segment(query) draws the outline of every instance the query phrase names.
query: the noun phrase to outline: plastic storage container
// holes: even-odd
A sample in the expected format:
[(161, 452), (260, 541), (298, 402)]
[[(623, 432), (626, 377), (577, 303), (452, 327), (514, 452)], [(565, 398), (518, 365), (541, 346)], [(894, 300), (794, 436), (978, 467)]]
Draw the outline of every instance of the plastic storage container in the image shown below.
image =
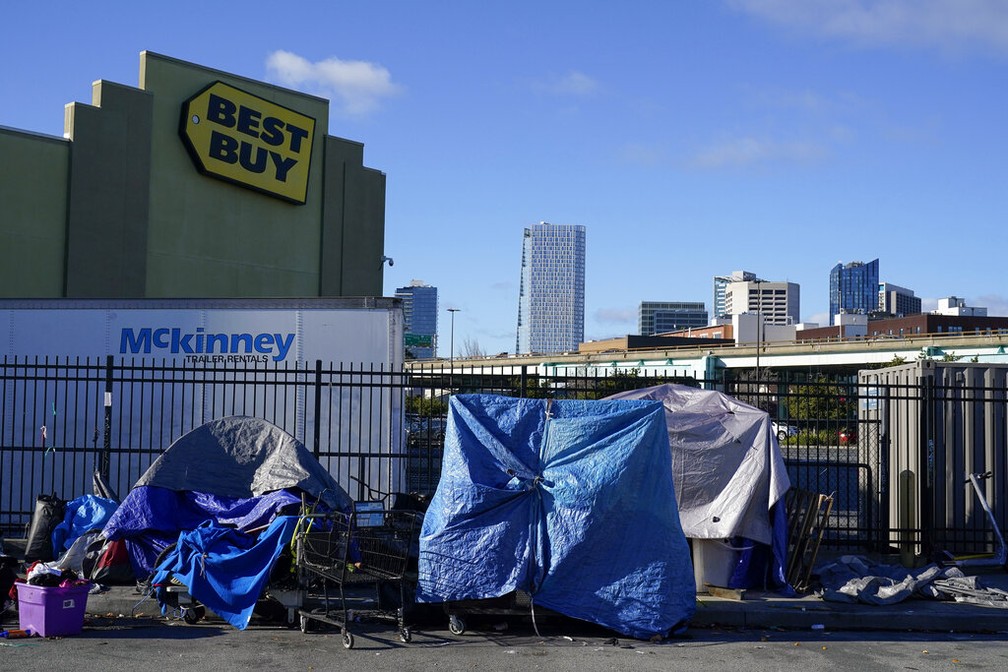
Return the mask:
[(82, 631), (87, 599), (90, 587), (89, 583), (63, 587), (48, 587), (17, 583), (20, 628), (44, 637), (76, 635)]

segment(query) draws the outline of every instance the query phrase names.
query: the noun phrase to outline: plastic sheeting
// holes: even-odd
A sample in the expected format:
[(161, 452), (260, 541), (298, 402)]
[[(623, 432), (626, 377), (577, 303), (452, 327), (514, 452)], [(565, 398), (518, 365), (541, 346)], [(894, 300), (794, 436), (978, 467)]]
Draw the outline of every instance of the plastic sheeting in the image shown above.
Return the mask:
[(688, 547), (677, 514), (666, 427), (660, 403), (641, 401), (588, 401), (521, 399), (484, 395), (461, 395), (451, 398), (445, 441), (441, 479), (425, 516), (420, 539), (418, 601), (430, 602), (488, 599), (522, 590), (531, 594), (534, 604), (638, 638), (664, 635), (689, 620), (695, 610), (695, 589)]
[(248, 498), (276, 490), (296, 488), (321, 501), (333, 510), (346, 510), (350, 505), (349, 498), (317, 460), (301, 442), (275, 425), (259, 418), (243, 416), (230, 416), (206, 423), (179, 438), (151, 465), (134, 486), (158, 486), (174, 490), (210, 493), (223, 497)]
[(132, 489), (103, 530), (104, 537), (110, 540), (125, 539), (132, 567), (137, 578), (143, 579), (150, 575), (157, 558), (166, 547), (177, 541), (180, 532), (194, 529), (209, 520), (241, 530), (253, 529), (269, 524), (278, 514), (295, 512), (300, 508), (301, 500), (299, 495), (291, 491), (281, 490), (250, 498), (228, 498), (200, 492), (181, 492), (153, 486), (142, 486)]
[(783, 458), (767, 413), (719, 392), (678, 385), (667, 384), (612, 395), (609, 399), (645, 399), (662, 402), (672, 456), (672, 473), (677, 493), (680, 518), (685, 536), (696, 539), (726, 539), (738, 536), (766, 544), (773, 542), (771, 508), (784, 497), (790, 485)]
[(54, 555), (59, 556), (72, 545), (77, 538), (89, 531), (103, 528), (118, 507), (118, 502), (111, 499), (90, 495), (84, 495), (66, 503), (64, 519), (53, 529), (52, 540)]
[(176, 548), (160, 563), (151, 583), (156, 587), (163, 614), (166, 610), (165, 586), (174, 578), (186, 586), (191, 596), (236, 628), (245, 629), (248, 625), (259, 597), (267, 584), (273, 567), (284, 548), (290, 544), (299, 518), (289, 516), (279, 516), (257, 537), (208, 522), (194, 530), (180, 534)]
[(180, 532), (194, 529), (207, 520), (244, 529), (268, 524), (276, 515), (297, 509), (302, 494), (307, 495), (312, 503), (320, 501), (324, 510), (349, 510), (352, 504), (348, 495), (302, 443), (268, 421), (253, 417), (231, 416), (208, 422), (177, 439), (142, 475), (103, 530), (107, 539), (125, 539), (134, 571), (140, 580), (148, 576), (158, 555), (167, 545), (176, 541)]

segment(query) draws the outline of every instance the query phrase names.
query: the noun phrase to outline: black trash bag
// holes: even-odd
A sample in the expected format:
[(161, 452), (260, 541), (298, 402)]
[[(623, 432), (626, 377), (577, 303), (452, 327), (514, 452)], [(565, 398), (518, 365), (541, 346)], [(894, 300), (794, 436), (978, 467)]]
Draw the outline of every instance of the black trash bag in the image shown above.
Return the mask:
[(116, 492), (110, 486), (100, 470), (96, 470), (93, 474), (93, 495), (112, 500), (118, 503), (121, 501)]
[(25, 560), (31, 562), (36, 560), (47, 562), (54, 559), (54, 551), (52, 543), (52, 531), (64, 519), (66, 502), (53, 493), (52, 495), (39, 495), (36, 500), (35, 508), (30, 526), (24, 553)]

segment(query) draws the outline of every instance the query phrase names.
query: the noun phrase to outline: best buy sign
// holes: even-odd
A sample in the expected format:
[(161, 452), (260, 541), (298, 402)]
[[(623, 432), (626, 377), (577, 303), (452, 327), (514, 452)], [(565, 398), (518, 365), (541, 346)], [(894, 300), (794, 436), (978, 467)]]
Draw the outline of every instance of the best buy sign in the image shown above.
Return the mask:
[(305, 204), (315, 124), (315, 119), (218, 81), (205, 88), (183, 104), (180, 129), (181, 136), (198, 169), (205, 174), (269, 194), (299, 204)]

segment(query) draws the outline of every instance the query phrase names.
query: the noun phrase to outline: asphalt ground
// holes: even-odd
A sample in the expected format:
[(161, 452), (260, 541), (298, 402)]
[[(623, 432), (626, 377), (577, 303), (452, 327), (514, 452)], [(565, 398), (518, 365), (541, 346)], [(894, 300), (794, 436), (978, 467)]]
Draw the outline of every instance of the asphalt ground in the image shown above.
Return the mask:
[[(1008, 608), (997, 606), (914, 598), (892, 605), (877, 605), (826, 601), (813, 594), (799, 597), (784, 597), (772, 592), (745, 591), (743, 599), (698, 593), (695, 614), (688, 625), (692, 629), (716, 628), (803, 630), (852, 630), (942, 632), (1008, 633)], [(134, 586), (112, 586), (100, 592), (93, 592), (88, 595), (86, 623), (92, 619), (114, 619), (127, 627), (133, 618), (137, 624), (153, 619), (178, 618), (179, 614), (161, 615), (158, 603)], [(412, 613), (413, 628), (430, 633), (447, 632), (449, 620), (446, 612), (433, 606)], [(528, 621), (527, 615), (516, 609), (509, 613), (484, 615), (476, 620), (477, 627), (492, 630), (511, 620)], [(1001, 570), (978, 573), (983, 585), (1008, 590), (1008, 572)], [(275, 602), (268, 614), (270, 619), (281, 622), (288, 613)], [(7, 611), (2, 619), (5, 628), (17, 628), (17, 613)], [(221, 622), (210, 612), (206, 617), (207, 622)]]

